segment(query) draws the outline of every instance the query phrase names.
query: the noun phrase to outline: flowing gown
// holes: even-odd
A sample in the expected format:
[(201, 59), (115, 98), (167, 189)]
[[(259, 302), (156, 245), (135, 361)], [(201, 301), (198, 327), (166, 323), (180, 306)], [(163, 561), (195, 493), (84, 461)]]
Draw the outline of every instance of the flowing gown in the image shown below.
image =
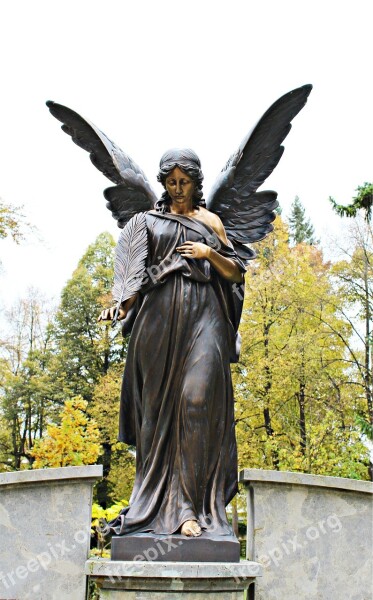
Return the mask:
[(119, 440), (136, 446), (136, 479), (129, 504), (109, 526), (115, 535), (139, 532), (166, 534), (176, 533), (187, 519), (197, 519), (203, 529), (219, 535), (229, 535), (231, 530), (226, 517), (225, 507), (237, 492), (237, 456), (234, 423), (234, 410), (230, 363), (236, 359), (236, 335), (242, 308), (243, 286), (222, 279), (206, 259), (185, 259), (175, 249), (185, 241), (203, 242), (215, 247), (219, 253), (234, 260), (244, 274), (245, 267), (232, 248), (224, 244), (208, 226), (195, 219), (179, 215), (148, 212), (146, 216), (148, 239), (147, 269), (130, 338), (121, 395)]

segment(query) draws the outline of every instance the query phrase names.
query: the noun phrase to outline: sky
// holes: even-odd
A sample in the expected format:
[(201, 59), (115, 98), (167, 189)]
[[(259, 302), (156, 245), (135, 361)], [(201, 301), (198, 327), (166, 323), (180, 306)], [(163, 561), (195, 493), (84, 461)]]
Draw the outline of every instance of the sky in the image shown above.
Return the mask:
[(205, 177), (204, 188), (206, 196), (226, 160), (268, 107), (284, 93), (309, 82), (314, 86), (307, 105), (293, 121), (293, 128), (284, 143), (286, 149), (279, 164), (261, 189), (275, 189), (285, 217), (298, 194), (325, 248), (336, 235), (343, 235), (345, 225), (332, 211), (327, 199), (331, 195), (341, 203), (349, 203), (358, 185), (372, 180), (372, 53), (371, 30), (373, 6), (369, 1), (236, 0), (208, 2), (189, 0), (186, 4), (175, 1), (65, 0), (59, 4), (49, 0), (14, 0), (0, 3), (1, 108), (0, 113), (0, 196), (5, 203), (18, 206), (36, 229), (19, 247), (10, 240), (0, 241), (0, 309), (6, 308), (25, 295), (30, 285), (57, 302), (60, 293), (86, 249), (102, 231), (110, 231), (117, 239), (119, 231), (101, 192), (112, 183), (91, 165), (88, 154), (73, 144), (44, 104), (50, 99), (74, 109), (99, 127), (142, 167), (158, 196), (162, 190), (156, 180), (160, 156), (170, 147), (192, 147), (200, 156)]

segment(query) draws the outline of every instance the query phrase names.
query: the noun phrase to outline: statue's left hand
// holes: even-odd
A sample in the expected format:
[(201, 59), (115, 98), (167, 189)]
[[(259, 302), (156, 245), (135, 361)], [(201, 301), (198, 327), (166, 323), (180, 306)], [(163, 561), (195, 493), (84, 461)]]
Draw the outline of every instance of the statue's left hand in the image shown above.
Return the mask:
[(208, 259), (211, 252), (211, 248), (205, 244), (198, 242), (186, 241), (180, 246), (176, 248), (176, 251), (180, 253), (183, 257), (187, 258), (200, 259)]

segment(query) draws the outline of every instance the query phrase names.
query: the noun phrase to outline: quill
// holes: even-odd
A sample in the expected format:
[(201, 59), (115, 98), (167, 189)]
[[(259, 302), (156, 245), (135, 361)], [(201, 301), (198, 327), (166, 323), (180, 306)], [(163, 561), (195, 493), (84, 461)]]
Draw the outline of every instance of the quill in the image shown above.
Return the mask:
[(115, 256), (113, 298), (117, 303), (112, 325), (113, 328), (117, 321), (120, 307), (123, 302), (131, 297), (140, 290), (142, 284), (146, 260), (148, 253), (147, 235), (146, 218), (144, 213), (140, 212), (135, 215), (126, 225), (121, 233), (116, 247)]

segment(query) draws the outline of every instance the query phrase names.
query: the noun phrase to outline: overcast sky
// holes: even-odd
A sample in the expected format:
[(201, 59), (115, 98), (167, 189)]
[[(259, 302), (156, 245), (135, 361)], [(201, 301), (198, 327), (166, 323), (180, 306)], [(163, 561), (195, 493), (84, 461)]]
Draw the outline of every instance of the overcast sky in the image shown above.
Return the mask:
[(30, 1), (1, 2), (0, 11), (1, 99), (0, 122), (0, 196), (5, 202), (24, 207), (23, 212), (40, 233), (18, 247), (9, 241), (0, 241), (0, 258), (2, 262), (0, 304), (7, 306), (33, 285), (56, 299), (87, 246), (105, 229), (117, 237), (120, 232), (105, 205), (102, 190), (112, 184), (92, 165), (86, 152), (74, 145), (44, 104), (49, 99), (69, 106), (96, 124), (141, 166), (157, 193), (161, 191), (156, 181), (160, 155), (171, 146), (191, 146), (200, 156), (205, 177), (206, 195), (222, 166), (257, 120), (274, 101), (289, 90), (311, 82), (314, 88), (306, 106), (293, 122), (293, 128), (285, 142), (285, 152), (278, 166), (263, 187), (276, 190), (285, 215), (298, 194), (323, 243), (343, 226), (328, 204), (329, 194), (341, 202), (349, 202), (357, 186), (372, 179), (372, 3), (368, 1), (237, 0), (205, 2), (98, 0)]

